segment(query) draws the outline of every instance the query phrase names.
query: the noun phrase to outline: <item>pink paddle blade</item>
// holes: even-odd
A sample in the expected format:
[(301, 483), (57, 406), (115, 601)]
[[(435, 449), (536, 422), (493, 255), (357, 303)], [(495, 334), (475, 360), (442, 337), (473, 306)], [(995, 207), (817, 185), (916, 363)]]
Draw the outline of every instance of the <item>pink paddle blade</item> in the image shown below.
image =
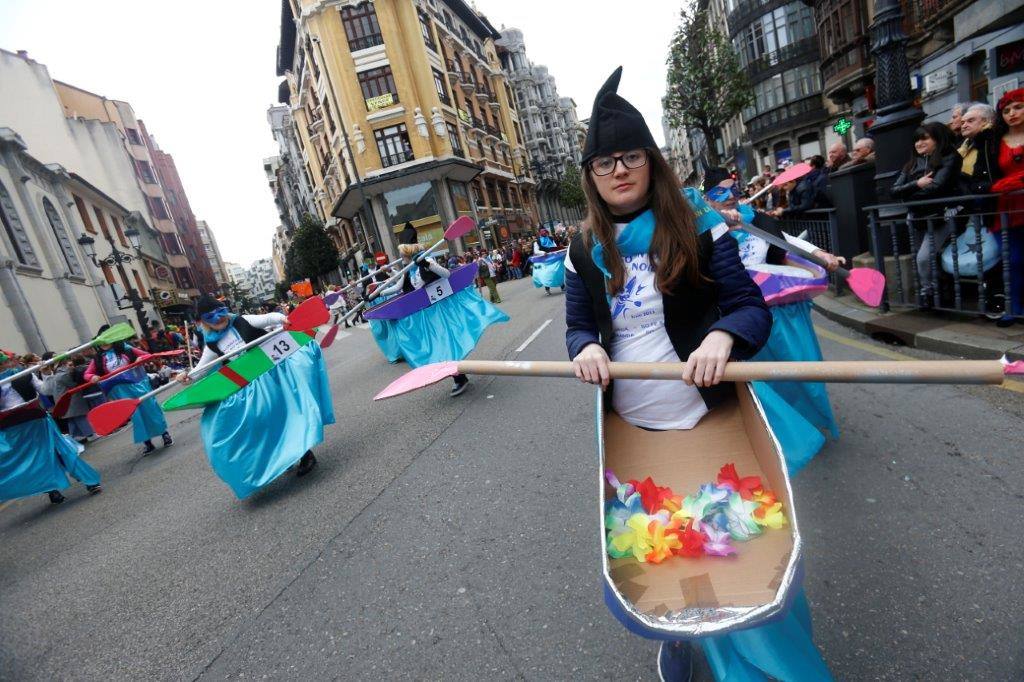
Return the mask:
[(304, 301), (293, 310), (288, 316), (287, 328), (294, 330), (303, 330), (315, 328), (327, 323), (330, 318), (330, 314), (322, 299), (317, 295)]
[(1019, 360), (1011, 362), (1007, 361), (1004, 356), (1003, 361), (1003, 372), (1007, 375), (1024, 375), (1024, 361)]
[(374, 397), (374, 401), (395, 397), (428, 386), (448, 377), (452, 377), (458, 374), (458, 363), (449, 361), (422, 366), (407, 373), (395, 380)]
[(139, 405), (139, 400), (132, 398), (128, 398), (104, 403), (92, 409), (87, 415), (87, 419), (95, 432), (102, 436), (108, 435), (116, 430), (130, 419)]
[(869, 268), (855, 268), (850, 270), (850, 274), (846, 281), (852, 291), (863, 301), (870, 306), (877, 307), (881, 304), (886, 284), (884, 275), (879, 271)]
[(462, 216), (454, 221), (444, 232), (444, 239), (451, 240), (459, 238), (471, 232), (476, 226), (474, 220), (467, 216)]
[(790, 167), (776, 177), (772, 182), (773, 186), (777, 187), (787, 182), (798, 180), (811, 172), (814, 168), (806, 163), (799, 163)]
[(334, 342), (339, 330), (339, 324), (333, 324), (324, 335), (319, 344), (323, 349), (330, 347)]

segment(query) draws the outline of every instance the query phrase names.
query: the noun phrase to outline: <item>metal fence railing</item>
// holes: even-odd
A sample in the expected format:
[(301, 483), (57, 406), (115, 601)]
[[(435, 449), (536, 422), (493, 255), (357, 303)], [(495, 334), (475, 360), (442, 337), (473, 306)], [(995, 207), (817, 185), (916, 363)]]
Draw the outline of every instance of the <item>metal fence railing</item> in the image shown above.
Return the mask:
[[(788, 234), (799, 237), (812, 243), (820, 249), (835, 254), (835, 245), (838, 241), (838, 224), (835, 208), (826, 209), (813, 209), (802, 213), (798, 216), (782, 218), (780, 222), (781, 229)], [(830, 277), (830, 287), (838, 296), (843, 290), (843, 280), (832, 273)]]
[(997, 194), (955, 196), (931, 200), (869, 206), (862, 209), (867, 212), (872, 253), (876, 268), (886, 276), (887, 286), (882, 309), (887, 311), (894, 307), (936, 310), (997, 318), (1009, 315), (1013, 276), (1011, 259), (1010, 230), (1024, 229), (1010, 226), (1024, 221), (1024, 209), (997, 210)]

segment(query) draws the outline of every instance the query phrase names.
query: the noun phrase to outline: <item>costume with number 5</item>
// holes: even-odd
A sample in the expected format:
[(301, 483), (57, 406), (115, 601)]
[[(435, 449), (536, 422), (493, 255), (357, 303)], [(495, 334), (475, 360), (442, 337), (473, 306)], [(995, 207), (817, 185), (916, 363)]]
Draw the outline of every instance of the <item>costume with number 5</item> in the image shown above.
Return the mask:
[[(274, 367), (222, 401), (205, 407), (201, 421), (201, 434), (212, 469), (241, 500), (270, 483), (298, 462), (300, 474), (316, 463), (310, 450), (324, 440), (324, 427), (335, 422), (329, 384), (320, 348), (317, 343), (309, 343), (288, 356)], [(221, 301), (205, 295), (196, 303), (205, 345), (199, 364), (206, 363), (285, 324), (287, 318), (278, 312), (261, 315), (239, 315), (228, 312)], [(230, 320), (221, 330), (210, 326), (206, 320), (214, 319), (219, 327), (225, 316)]]
[[(462, 360), (472, 351), (490, 324), (508, 321), (509, 316), (481, 297), (471, 285), (433, 302), (422, 309), (395, 320), (373, 320), (371, 328), (378, 343), (387, 360), (393, 362), (403, 359), (413, 368), (437, 362)], [(430, 284), (449, 277), (451, 272), (429, 257), (422, 256), (414, 228), (410, 225), (399, 234), (400, 250), (404, 265), (416, 260), (416, 264), (402, 278), (383, 289), (378, 300), (410, 293)]]

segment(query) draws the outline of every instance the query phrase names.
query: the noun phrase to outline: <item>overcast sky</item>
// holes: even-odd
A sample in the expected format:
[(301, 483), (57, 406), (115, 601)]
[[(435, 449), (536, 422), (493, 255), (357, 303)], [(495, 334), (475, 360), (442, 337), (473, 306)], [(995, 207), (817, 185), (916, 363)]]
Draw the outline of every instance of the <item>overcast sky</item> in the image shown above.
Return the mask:
[[(173, 155), (196, 217), (207, 220), (215, 232), (224, 259), (246, 265), (271, 253), (271, 236), (279, 219), (262, 168), (262, 159), (277, 153), (266, 119), (266, 110), (276, 99), (275, 53), (279, 32), (280, 0), (102, 0), (0, 0), (0, 47), (13, 51), (23, 49), (49, 69), (51, 77), (111, 98), (129, 101), (163, 150)], [(562, 96), (574, 97), (580, 118), (589, 116), (593, 95), (610, 72), (621, 63), (625, 68), (620, 92), (643, 112), (658, 142), (663, 143), (660, 100), (665, 84), (665, 56), (681, 4), (678, 0), (636, 2), (637, 11), (623, 12), (621, 0), (476, 0), (476, 5), (498, 29), (503, 25), (523, 29), (529, 58), (550, 68)]]

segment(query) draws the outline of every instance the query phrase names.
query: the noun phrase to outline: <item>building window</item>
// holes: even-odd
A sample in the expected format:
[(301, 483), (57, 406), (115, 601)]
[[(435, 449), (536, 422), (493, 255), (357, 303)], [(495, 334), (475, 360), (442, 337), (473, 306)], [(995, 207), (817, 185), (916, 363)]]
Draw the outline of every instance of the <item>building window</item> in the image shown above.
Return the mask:
[(73, 246), (68, 232), (59, 214), (49, 199), (44, 197), (42, 203), (45, 213), (56, 238), (66, 263), (72, 276), (83, 277), (84, 273)]
[(129, 141), (131, 144), (140, 146), (143, 144), (140, 136), (137, 130), (133, 128), (124, 128)]
[(819, 70), (817, 63), (800, 66), (787, 71), (783, 74), (783, 79), (786, 101), (790, 102), (813, 95), (821, 90)]
[(104, 216), (98, 207), (93, 206), (93, 210), (101, 229), (102, 233), (107, 241), (112, 244), (113, 243), (111, 239), (109, 230)]
[(328, 103), (325, 101), (322, 103), (323, 115), (327, 122), (330, 134), (333, 137), (336, 133), (337, 128)]
[(816, 35), (813, 10), (799, 2), (794, 2), (767, 13), (752, 22), (734, 39), (734, 47), (740, 58), (741, 65), (745, 67), (761, 59), (766, 59), (770, 65), (781, 61), (779, 51), (789, 45)]
[(357, 77), (368, 111), (372, 112), (399, 103), (399, 98), (390, 65), (360, 72)]
[(156, 184), (156, 180), (149, 163), (147, 161), (135, 159), (135, 163), (138, 176), (147, 184)]
[(96, 234), (96, 230), (92, 223), (85, 205), (82, 199), (76, 195), (72, 195), (84, 227), (86, 231), (92, 234)]
[(414, 159), (412, 150), (405, 124), (400, 124), (376, 130), (374, 134), (383, 167), (388, 167), (410, 161)]
[(451, 123), (446, 123), (450, 143), (454, 154), (461, 158), (465, 158), (465, 154), (462, 148), (460, 139), (456, 127)]
[(432, 69), (433, 76), (436, 90), (438, 94), (439, 98), (442, 103), (451, 106), (451, 100), (448, 94), (444, 75), (436, 69)]
[(383, 44), (383, 41), (373, 2), (367, 2), (354, 7), (345, 7), (340, 12), (348, 41), (350, 50), (354, 52)]
[(9, 194), (4, 185), (0, 182), (0, 215), (5, 231), (18, 262), (24, 265), (38, 267), (39, 263), (30, 241)]
[(436, 47), (434, 41), (429, 18), (424, 12), (418, 12), (420, 27), (422, 36), (427, 47), (436, 52)]
[(111, 219), (115, 230), (118, 236), (118, 239), (122, 246), (126, 248), (128, 247), (128, 243), (126, 239), (120, 222), (117, 216), (111, 215)]
[(167, 220), (169, 217), (166, 206), (160, 197), (147, 197), (150, 209), (156, 219), (160, 219)]

